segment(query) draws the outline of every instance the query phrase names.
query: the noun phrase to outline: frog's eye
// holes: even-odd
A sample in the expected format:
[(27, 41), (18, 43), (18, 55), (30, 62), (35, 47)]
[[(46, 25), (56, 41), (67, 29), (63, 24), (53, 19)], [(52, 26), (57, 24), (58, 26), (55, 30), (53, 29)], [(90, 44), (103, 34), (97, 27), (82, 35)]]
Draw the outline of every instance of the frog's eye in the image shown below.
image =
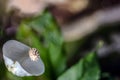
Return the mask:
[(28, 46), (24, 44), (14, 40), (10, 40), (6, 42), (3, 46), (3, 56), (5, 64), (9, 71), (10, 71), (14, 74), (18, 76), (37, 76), (43, 74), (45, 70), (44, 69), (44, 65), (41, 59), (37, 50), (38, 49), (32, 48), (31, 48)]

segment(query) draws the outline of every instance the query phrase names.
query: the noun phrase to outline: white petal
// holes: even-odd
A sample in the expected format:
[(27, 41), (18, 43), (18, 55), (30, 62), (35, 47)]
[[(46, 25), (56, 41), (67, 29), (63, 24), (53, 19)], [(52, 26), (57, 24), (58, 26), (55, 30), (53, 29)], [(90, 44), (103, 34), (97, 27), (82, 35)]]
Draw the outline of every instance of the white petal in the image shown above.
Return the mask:
[(5, 64), (8, 70), (14, 74), (15, 75), (23, 77), (24, 76), (31, 76), (31, 74), (25, 71), (17, 61), (15, 62), (8, 58), (4, 56), (3, 55), (5, 63)]
[(22, 43), (15, 40), (10, 40), (6, 42), (3, 46), (3, 56), (5, 63), (6, 67), (7, 65), (8, 70), (12, 72), (14, 74), (18, 76), (37, 76), (43, 74), (45, 70), (44, 67), (44, 65), (40, 57), (39, 57), (37, 61), (32, 61), (30, 57), (29, 58), (29, 53), (30, 47)]

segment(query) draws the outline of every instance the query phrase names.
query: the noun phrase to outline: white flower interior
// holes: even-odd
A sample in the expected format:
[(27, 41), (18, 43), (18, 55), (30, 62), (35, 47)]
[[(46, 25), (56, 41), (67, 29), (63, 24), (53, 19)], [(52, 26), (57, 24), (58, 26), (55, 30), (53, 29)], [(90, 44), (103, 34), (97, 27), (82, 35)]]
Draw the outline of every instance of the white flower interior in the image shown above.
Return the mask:
[(29, 53), (30, 47), (27, 46), (22, 43), (19, 42), (14, 40), (10, 40), (6, 42), (3, 47), (3, 54), (6, 67), (7, 65), (8, 70), (12, 72), (14, 74), (18, 76), (37, 76), (43, 74), (45, 70), (44, 69), (44, 65), (40, 57), (36, 59), (38, 60), (35, 61), (31, 60), (31, 59), (28, 53)]

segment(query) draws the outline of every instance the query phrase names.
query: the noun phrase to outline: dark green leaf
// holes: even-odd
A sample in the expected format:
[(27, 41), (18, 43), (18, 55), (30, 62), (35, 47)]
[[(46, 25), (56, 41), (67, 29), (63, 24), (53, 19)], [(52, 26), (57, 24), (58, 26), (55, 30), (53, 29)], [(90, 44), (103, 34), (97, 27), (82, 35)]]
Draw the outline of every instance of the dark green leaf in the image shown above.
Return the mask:
[(94, 53), (89, 53), (86, 57), (80, 60), (77, 64), (73, 66), (64, 73), (63, 72), (63, 76), (62, 74), (58, 79), (59, 80), (99, 80), (100, 74), (100, 72), (96, 57), (96, 54)]
[[(6, 73), (5, 66), (3, 60), (0, 60), (0, 80), (4, 79)], [(0, 52), (0, 54), (1, 54), (1, 53)], [(4, 76), (4, 77), (3, 78), (3, 76)]]

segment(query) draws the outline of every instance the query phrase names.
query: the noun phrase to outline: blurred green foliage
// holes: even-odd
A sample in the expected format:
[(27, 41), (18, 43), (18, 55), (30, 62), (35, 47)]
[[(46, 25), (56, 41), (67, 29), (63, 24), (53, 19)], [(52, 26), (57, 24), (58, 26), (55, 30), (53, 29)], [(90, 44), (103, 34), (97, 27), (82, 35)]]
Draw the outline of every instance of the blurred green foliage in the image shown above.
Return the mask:
[[(76, 64), (74, 65), (69, 69), (66, 68), (67, 57), (65, 52), (64, 51), (64, 41), (62, 36), (60, 32), (60, 30), (53, 17), (48, 11), (45, 11), (43, 15), (37, 17), (32, 19), (23, 20), (20, 25), (17, 31), (16, 38), (17, 40), (26, 44), (32, 47), (33, 47), (37, 48), (40, 53), (41, 58), (42, 58), (45, 65), (45, 69), (46, 69), (44, 74), (40, 76), (36, 77), (18, 77), (14, 75), (7, 71), (6, 70), (6, 68), (4, 69), (6, 71), (5, 76), (7, 78), (4, 80), (99, 80), (100, 75), (100, 71), (99, 66), (97, 62), (97, 58), (95, 53), (93, 51), (91, 54), (91, 52), (82, 59)], [(1, 76), (2, 72), (0, 72), (0, 74), (1, 80), (2, 78)], [(0, 67), (1, 70), (3, 68), (1, 67)], [(1, 61), (0, 64), (1, 66)]]
[(30, 26), (37, 32), (43, 36), (44, 42), (48, 51), (48, 56), (49, 54), (50, 61), (52, 65), (53, 69), (55, 69), (54, 74), (56, 74), (57, 77), (62, 72), (65, 70), (66, 61), (65, 58), (65, 53), (63, 53), (63, 40), (62, 35), (61, 35), (59, 30), (58, 27), (58, 26), (52, 16), (49, 12), (45, 12), (43, 16), (40, 16), (40, 19), (39, 17), (34, 20), (29, 23), (29, 27)]
[(69, 69), (58, 78), (58, 80), (99, 80), (100, 78), (100, 73), (99, 66), (97, 62), (97, 58), (95, 53), (91, 52), (93, 53), (90, 53), (82, 59), (75, 65)]
[[(57, 25), (52, 16), (47, 12), (45, 13), (43, 13), (45, 14), (32, 20), (27, 21), (23, 21), (21, 25), (20, 26), (17, 36), (17, 39), (23, 42), (24, 41), (30, 45), (30, 46), (35, 47), (39, 50), (40, 54), (43, 59), (43, 60), (46, 64), (45, 63), (46, 67), (46, 70), (48, 74), (51, 74), (52, 71), (53, 78), (57, 78), (55, 77), (59, 75), (59, 74), (65, 70), (66, 61), (65, 60), (65, 55), (64, 57), (62, 46), (63, 48), (63, 40), (61, 35), (56, 26), (57, 26)], [(34, 29), (37, 33), (38, 31), (38, 35), (42, 35), (44, 40), (44, 43), (40, 42), (40, 38), (41, 37), (37, 36), (36, 35), (32, 30)]]

